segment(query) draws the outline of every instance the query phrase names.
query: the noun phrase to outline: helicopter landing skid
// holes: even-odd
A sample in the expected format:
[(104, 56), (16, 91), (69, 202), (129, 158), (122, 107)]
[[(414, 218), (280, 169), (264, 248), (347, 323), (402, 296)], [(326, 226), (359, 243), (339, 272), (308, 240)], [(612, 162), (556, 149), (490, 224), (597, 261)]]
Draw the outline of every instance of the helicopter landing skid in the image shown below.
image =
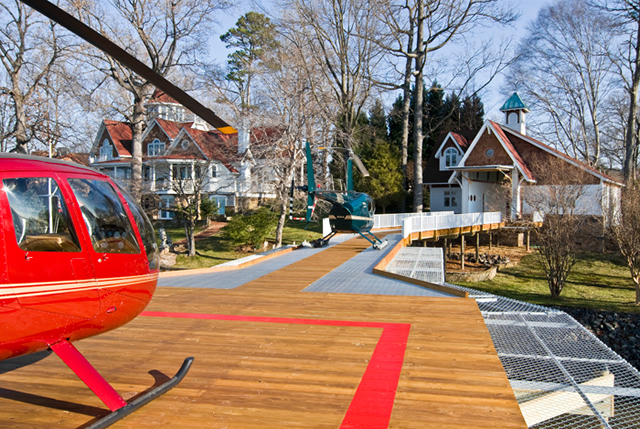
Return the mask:
[(389, 241), (385, 240), (383, 241), (378, 238), (373, 234), (371, 232), (367, 231), (368, 234), (372, 237), (373, 237), (373, 240), (369, 238), (361, 232), (358, 232), (361, 236), (371, 243), (373, 248), (377, 250), (381, 250), (387, 246)]
[(306, 242), (306, 241), (301, 244), (303, 247), (314, 248), (319, 248), (324, 246), (328, 244), (330, 239), (334, 237), (337, 233), (336, 232), (332, 232), (321, 238), (314, 240), (310, 242)]
[(175, 376), (161, 385), (128, 403), (120, 396), (75, 347), (69, 341), (62, 341), (50, 346), (50, 347), (61, 359), (98, 397), (112, 412), (94, 423), (86, 427), (86, 429), (100, 429), (108, 427), (165, 393), (181, 382), (189, 370), (193, 362), (193, 357), (186, 358)]

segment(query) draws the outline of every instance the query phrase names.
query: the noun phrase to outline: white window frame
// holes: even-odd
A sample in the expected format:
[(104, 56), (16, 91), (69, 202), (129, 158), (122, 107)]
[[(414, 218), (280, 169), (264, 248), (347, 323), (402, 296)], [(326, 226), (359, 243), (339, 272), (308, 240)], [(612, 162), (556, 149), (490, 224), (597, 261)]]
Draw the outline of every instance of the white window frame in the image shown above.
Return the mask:
[(100, 148), (100, 152), (99, 161), (102, 162), (112, 160), (113, 156), (113, 150), (108, 140), (106, 138)]
[(457, 165), (458, 163), (459, 152), (453, 147), (448, 147), (443, 153), (441, 157), (441, 169), (448, 169)]
[(450, 190), (452, 191), (444, 191), (444, 207), (456, 207), (458, 206), (457, 201), (457, 191), (456, 191)]
[(161, 156), (165, 151), (165, 143), (161, 142), (160, 140), (156, 138), (152, 142), (148, 144), (147, 149), (147, 155), (150, 157), (154, 157)]
[(171, 196), (160, 196), (160, 208), (158, 212), (158, 219), (165, 220), (174, 220), (174, 212), (168, 211), (162, 209), (170, 208), (175, 201), (175, 197)]

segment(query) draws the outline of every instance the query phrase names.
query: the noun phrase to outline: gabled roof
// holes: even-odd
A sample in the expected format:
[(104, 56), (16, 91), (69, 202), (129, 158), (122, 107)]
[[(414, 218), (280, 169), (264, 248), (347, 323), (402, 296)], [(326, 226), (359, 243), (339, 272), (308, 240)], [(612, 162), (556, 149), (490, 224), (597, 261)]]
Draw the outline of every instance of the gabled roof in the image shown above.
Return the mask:
[(523, 110), (527, 112), (531, 111), (528, 108), (515, 91), (512, 96), (508, 99), (500, 109), (503, 112), (507, 111), (516, 110)]
[(165, 133), (171, 140), (175, 139), (180, 131), (184, 127), (190, 127), (193, 122), (186, 123), (182, 123), (166, 120), (157, 117), (153, 118)]
[(182, 128), (198, 146), (204, 155), (209, 159), (219, 161), (231, 172), (239, 172), (231, 163), (238, 160), (237, 147), (237, 134), (227, 135), (221, 133), (215, 129), (207, 132), (189, 127)]
[(538, 140), (526, 135), (523, 135), (505, 126), (500, 125), (500, 128), (504, 131), (531, 144), (572, 164), (586, 171), (604, 181), (623, 186), (623, 183), (587, 164), (577, 159), (571, 157), (543, 143)]
[(110, 120), (104, 120), (103, 122), (106, 129), (109, 134), (119, 156), (120, 157), (131, 157), (132, 135), (131, 125), (128, 123)]
[(533, 174), (523, 159), (520, 154), (515, 148), (509, 139), (505, 134), (502, 128), (502, 126), (492, 121), (486, 121), (491, 125), (500, 141), (505, 149), (508, 153), (514, 162), (514, 165), (518, 168), (520, 172), (528, 181), (532, 182), (536, 181)]
[(435, 152), (435, 157), (438, 158), (441, 156), (443, 148), (449, 140), (453, 141), (456, 146), (460, 151), (463, 155), (465, 153), (470, 144), (470, 143), (477, 134), (478, 130), (464, 130), (460, 131), (441, 132), (437, 139), (435, 147), (438, 149)]

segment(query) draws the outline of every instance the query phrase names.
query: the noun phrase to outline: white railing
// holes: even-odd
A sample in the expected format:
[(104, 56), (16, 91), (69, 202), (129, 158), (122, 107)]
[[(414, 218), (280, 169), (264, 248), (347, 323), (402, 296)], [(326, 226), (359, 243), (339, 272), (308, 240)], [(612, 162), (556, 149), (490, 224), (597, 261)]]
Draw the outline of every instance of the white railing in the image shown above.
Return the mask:
[(444, 211), (440, 212), (409, 213), (407, 213), (374, 215), (374, 223), (373, 228), (377, 229), (382, 228), (386, 228), (401, 227), (403, 220), (409, 217), (437, 216), (452, 215), (455, 213), (452, 211)]
[[(456, 216), (453, 211), (443, 211), (441, 212), (408, 213), (392, 214), (374, 215), (374, 229), (384, 228), (403, 227), (404, 231), (403, 220), (410, 218), (414, 218), (418, 219), (425, 218), (435, 218), (452, 216)], [(330, 223), (328, 218), (323, 218), (323, 236), (328, 235), (331, 231)]]
[(433, 216), (411, 217), (405, 218), (402, 223), (403, 238), (405, 238), (415, 232), (433, 231), (456, 228), (501, 223), (502, 212), (486, 212), (484, 213), (456, 214), (441, 216)]

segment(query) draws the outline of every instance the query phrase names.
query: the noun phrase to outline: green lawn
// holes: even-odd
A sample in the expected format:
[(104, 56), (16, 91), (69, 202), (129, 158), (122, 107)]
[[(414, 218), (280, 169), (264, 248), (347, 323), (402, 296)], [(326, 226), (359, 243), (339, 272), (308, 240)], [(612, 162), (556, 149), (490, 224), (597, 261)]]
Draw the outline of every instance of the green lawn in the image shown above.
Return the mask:
[[(175, 268), (188, 268), (190, 269), (210, 267), (243, 257), (250, 255), (250, 253), (244, 253), (236, 250), (238, 246), (216, 234), (210, 237), (201, 239), (196, 242), (196, 247), (197, 255), (193, 257), (188, 257), (185, 255), (178, 255)], [(304, 230), (305, 222), (294, 222), (287, 221), (283, 233), (283, 245), (291, 244), (295, 241), (298, 245), (305, 239), (308, 241), (321, 237), (321, 226), (315, 223), (310, 224), (308, 230)], [(165, 228), (165, 229), (174, 242), (185, 238), (184, 232), (183, 228)], [(275, 233), (267, 239), (271, 242), (275, 242)]]
[(640, 313), (640, 307), (634, 305), (635, 299), (635, 290), (627, 268), (622, 258), (616, 254), (585, 253), (580, 255), (568, 278), (559, 299), (553, 299), (550, 294), (544, 273), (537, 263), (535, 254), (525, 256), (517, 266), (500, 271), (493, 280), (484, 282), (460, 283), (461, 285), (491, 293), (532, 303), (548, 306), (562, 306), (632, 313)]

